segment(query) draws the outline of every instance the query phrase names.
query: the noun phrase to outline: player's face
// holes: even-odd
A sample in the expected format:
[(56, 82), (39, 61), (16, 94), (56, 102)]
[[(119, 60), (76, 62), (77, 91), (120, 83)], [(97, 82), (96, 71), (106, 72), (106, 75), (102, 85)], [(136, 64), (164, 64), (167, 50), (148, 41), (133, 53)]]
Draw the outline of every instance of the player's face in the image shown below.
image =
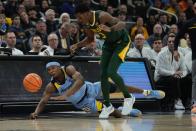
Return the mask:
[(47, 70), (50, 76), (55, 77), (57, 77), (57, 75), (58, 77), (60, 70), (61, 72), (60, 67), (56, 66), (51, 66), (47, 68)]
[(84, 12), (86, 13), (77, 13), (76, 16), (77, 20), (80, 24), (85, 25), (88, 23), (88, 17), (87, 19), (88, 15), (88, 12)]

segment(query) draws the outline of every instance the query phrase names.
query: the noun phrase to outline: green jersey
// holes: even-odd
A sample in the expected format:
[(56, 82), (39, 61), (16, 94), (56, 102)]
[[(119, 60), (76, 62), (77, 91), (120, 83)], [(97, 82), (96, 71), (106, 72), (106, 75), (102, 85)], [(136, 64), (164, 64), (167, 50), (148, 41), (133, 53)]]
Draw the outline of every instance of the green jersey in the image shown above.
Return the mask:
[[(106, 32), (100, 29), (99, 24), (100, 26), (99, 15), (101, 11), (93, 11), (93, 23), (85, 26), (87, 27), (85, 28), (92, 30), (95, 34), (97, 39), (100, 39), (105, 40), (106, 43), (115, 43), (119, 41), (123, 40), (127, 41), (128, 37), (128, 31), (127, 33), (126, 29), (124, 29), (117, 31)], [(110, 27), (113, 25), (107, 24), (106, 25), (106, 26)]]

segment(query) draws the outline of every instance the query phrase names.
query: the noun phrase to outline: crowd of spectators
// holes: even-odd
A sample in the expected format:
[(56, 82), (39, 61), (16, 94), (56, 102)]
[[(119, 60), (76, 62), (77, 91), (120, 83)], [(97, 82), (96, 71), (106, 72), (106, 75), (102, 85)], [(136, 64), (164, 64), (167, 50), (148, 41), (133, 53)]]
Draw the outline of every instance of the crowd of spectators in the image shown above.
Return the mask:
[[(75, 6), (79, 3), (85, 3), (89, 5), (92, 10), (101, 10), (106, 11), (112, 15), (127, 23), (127, 30), (130, 34), (132, 44), (126, 57), (134, 57), (138, 58), (142, 57), (146, 58), (150, 61), (154, 75), (154, 79), (158, 87), (166, 92), (166, 105), (163, 104), (163, 108), (172, 109), (181, 109), (190, 108), (191, 90), (191, 63), (190, 65), (192, 51), (191, 50), (189, 36), (186, 34), (180, 42), (180, 61), (176, 61), (173, 59), (174, 41), (176, 35), (182, 26), (184, 22), (193, 17), (195, 17), (193, 10), (194, 5), (192, 0), (121, 0), (118, 6), (119, 0), (38, 0), (2, 0), (0, 3), (0, 48), (12, 48), (12, 55), (39, 55), (43, 56), (64, 55), (70, 55), (70, 46), (83, 39), (85, 35), (75, 19), (74, 12)], [(104, 41), (95, 38), (94, 43), (78, 50), (77, 50), (75, 55), (90, 56), (101, 56), (101, 48), (104, 42)], [(151, 6), (161, 10), (149, 10)], [(166, 11), (170, 13), (164, 13), (163, 11)], [(174, 95), (174, 99), (170, 100)]]

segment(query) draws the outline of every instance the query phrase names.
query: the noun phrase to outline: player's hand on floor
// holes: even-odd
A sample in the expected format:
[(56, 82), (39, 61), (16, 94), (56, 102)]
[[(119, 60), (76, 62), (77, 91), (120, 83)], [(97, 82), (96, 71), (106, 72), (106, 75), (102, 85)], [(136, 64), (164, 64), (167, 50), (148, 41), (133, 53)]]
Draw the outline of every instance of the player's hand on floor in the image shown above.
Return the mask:
[(37, 119), (38, 116), (37, 113), (34, 112), (30, 114), (29, 119)]

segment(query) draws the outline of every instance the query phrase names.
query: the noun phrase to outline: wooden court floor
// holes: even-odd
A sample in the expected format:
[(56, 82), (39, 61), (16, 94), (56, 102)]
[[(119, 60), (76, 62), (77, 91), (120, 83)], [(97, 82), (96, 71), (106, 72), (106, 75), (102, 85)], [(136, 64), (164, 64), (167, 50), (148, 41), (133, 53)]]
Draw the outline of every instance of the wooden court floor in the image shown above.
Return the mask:
[(112, 117), (107, 120), (102, 120), (98, 119), (97, 115), (88, 114), (81, 112), (63, 112), (57, 113), (43, 114), (36, 120), (29, 120), (27, 115), (10, 115), (12, 114), (6, 115), (0, 115), (0, 131), (196, 131), (196, 116), (191, 116), (190, 113), (178, 112), (163, 113), (157, 112), (149, 113), (144, 113), (142, 117), (136, 117), (114, 118)]

